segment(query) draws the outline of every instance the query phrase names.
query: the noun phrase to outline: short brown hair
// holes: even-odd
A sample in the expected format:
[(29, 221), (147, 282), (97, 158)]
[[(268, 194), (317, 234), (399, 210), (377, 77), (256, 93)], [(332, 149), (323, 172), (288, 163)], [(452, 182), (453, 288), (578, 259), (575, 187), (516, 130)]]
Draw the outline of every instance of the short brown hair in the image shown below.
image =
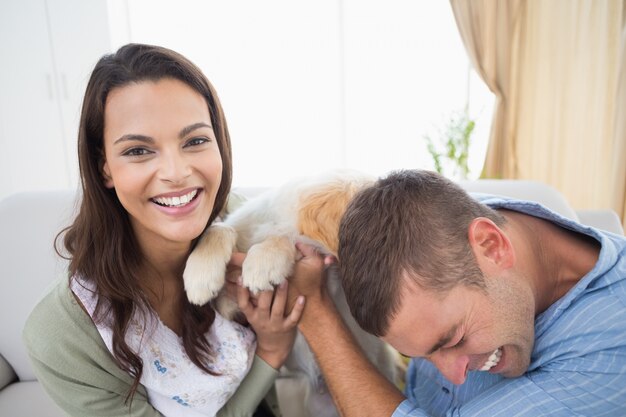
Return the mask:
[(405, 273), (423, 288), (444, 293), (459, 284), (484, 288), (484, 280), (468, 241), (468, 227), (472, 220), (478, 217), (487, 217), (498, 225), (504, 224), (505, 220), (501, 214), (477, 201), (455, 183), (436, 173), (422, 170), (404, 170), (394, 172), (361, 191), (352, 201), (343, 216), (339, 231), (339, 247), (338, 254), (343, 286), (352, 315), (363, 329), (377, 336), (384, 336), (388, 330), (389, 322), (399, 307), (402, 277)]

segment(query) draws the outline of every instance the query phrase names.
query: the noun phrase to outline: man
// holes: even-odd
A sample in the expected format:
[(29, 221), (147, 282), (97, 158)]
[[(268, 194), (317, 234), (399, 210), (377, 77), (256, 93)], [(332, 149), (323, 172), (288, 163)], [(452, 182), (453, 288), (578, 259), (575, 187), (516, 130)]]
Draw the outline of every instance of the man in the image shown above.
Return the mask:
[(412, 357), (406, 378), (406, 397), (374, 370), (349, 335), (320, 282), (321, 260), (306, 246), (299, 247), (306, 257), (297, 265), (292, 287), (307, 297), (305, 311), (299, 326), (318, 359), (334, 399), (343, 416), (626, 416), (626, 239), (572, 222), (534, 203), (492, 197), (479, 202), (449, 180), (427, 171), (401, 171), (388, 176), (360, 193), (350, 205), (341, 223), (339, 255), (342, 280), (352, 315), (365, 330), (382, 338), (406, 356)]

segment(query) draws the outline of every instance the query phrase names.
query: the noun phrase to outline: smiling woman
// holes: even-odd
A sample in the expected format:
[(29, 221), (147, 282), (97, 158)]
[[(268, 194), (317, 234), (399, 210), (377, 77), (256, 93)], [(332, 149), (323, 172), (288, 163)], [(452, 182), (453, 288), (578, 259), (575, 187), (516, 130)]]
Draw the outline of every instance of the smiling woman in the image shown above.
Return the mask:
[[(127, 211), (136, 237), (143, 248), (152, 247), (147, 253), (155, 254), (157, 259), (166, 259), (162, 252), (187, 254), (189, 242), (201, 234), (208, 223), (220, 185), (223, 167), (219, 147), (213, 131), (209, 112), (203, 97), (183, 82), (171, 79), (165, 79), (155, 82), (150, 81), (133, 84), (109, 93), (105, 107), (105, 121), (104, 139), (105, 161), (103, 167), (107, 187), (114, 189), (119, 200)], [(181, 205), (181, 197), (186, 203)]]
[[(293, 344), (295, 329), (303, 307), (300, 302), (285, 316), (286, 288), (258, 293), (259, 304), (272, 307), (248, 309), (250, 327), (223, 319), (209, 304), (202, 306), (191, 305), (185, 296), (182, 273), (189, 254), (196, 240), (223, 209), (231, 186), (231, 148), (226, 122), (215, 90), (197, 67), (181, 55), (165, 48), (131, 43), (100, 59), (89, 80), (82, 110), (78, 146), (83, 195), (77, 217), (61, 236), (70, 261), (68, 274), (33, 311), (24, 329), (24, 338), (37, 375), (49, 395), (71, 416), (93, 415), (104, 409), (107, 415), (151, 416), (164, 415), (208, 416), (251, 415), (272, 386), (277, 373)], [(247, 292), (239, 287), (238, 298), (243, 303)], [(271, 317), (276, 308), (282, 313)]]

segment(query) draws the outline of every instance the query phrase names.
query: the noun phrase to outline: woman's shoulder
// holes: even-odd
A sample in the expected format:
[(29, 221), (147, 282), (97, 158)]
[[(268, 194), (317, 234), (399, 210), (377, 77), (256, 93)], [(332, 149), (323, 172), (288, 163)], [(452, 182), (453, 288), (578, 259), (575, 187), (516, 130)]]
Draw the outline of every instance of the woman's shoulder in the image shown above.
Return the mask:
[(60, 279), (38, 303), (31, 312), (25, 324), (22, 337), (27, 348), (31, 354), (37, 356), (45, 354), (49, 356), (57, 354), (59, 350), (66, 350), (70, 348), (77, 348), (93, 343), (98, 343), (99, 336), (96, 328), (90, 318), (83, 310), (74, 297), (69, 287), (69, 283), (67, 279)]
[(124, 403), (124, 399), (134, 381), (130, 375), (118, 366), (107, 348), (90, 316), (85, 312), (75, 297), (66, 278), (54, 286), (51, 290), (35, 307), (28, 318), (23, 331), (23, 340), (29, 354), (34, 373), (49, 393), (61, 407), (73, 415), (92, 415), (85, 410), (93, 411), (93, 403), (103, 404), (111, 410), (111, 415), (154, 416), (159, 415), (148, 402), (145, 390), (140, 384), (137, 394), (130, 406)]

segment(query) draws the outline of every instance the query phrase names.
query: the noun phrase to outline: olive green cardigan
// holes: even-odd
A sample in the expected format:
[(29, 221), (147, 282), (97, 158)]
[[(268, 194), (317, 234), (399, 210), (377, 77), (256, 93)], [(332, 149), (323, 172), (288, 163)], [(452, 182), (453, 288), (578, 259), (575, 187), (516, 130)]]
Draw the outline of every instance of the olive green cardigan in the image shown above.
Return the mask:
[[(60, 407), (71, 416), (116, 417), (122, 416), (139, 417), (162, 416), (149, 403), (144, 387), (140, 385), (131, 404), (125, 404), (125, 399), (134, 379), (117, 366), (93, 322), (76, 301), (69, 288), (67, 280), (62, 278), (35, 308), (27, 320), (23, 333), (23, 339), (28, 351), (37, 377), (47, 392)], [(275, 415), (280, 415), (273, 385), (278, 372), (255, 355), (251, 369), (233, 396), (218, 413), (219, 417), (251, 416), (263, 398)]]

